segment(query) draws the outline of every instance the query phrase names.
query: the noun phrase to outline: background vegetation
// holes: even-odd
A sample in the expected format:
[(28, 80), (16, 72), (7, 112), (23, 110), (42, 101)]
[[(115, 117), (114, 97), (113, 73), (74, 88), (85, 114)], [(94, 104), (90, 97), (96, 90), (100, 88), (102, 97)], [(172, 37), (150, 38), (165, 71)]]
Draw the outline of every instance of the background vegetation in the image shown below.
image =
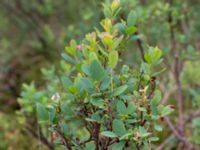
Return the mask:
[[(0, 83), (0, 116), (1, 120), (0, 129), (0, 149), (52, 149), (50, 140), (52, 136), (45, 125), (38, 125), (36, 118), (35, 105), (24, 100), (41, 99), (41, 91), (49, 86), (61, 92), (61, 85), (57, 85), (57, 81), (54, 76), (61, 75), (64, 72), (59, 69), (64, 67), (65, 63), (60, 54), (65, 51), (64, 47), (69, 45), (70, 40), (74, 38), (79, 44), (86, 34), (97, 28), (101, 30), (100, 24), (100, 20), (104, 18), (102, 11), (102, 1), (86, 0), (77, 0), (73, 1), (63, 0), (0, 0), (0, 7)], [(126, 64), (137, 69), (144, 58), (149, 46), (158, 46), (162, 51), (163, 62), (159, 67), (164, 69), (156, 79), (159, 83), (158, 87), (161, 91), (162, 97), (160, 104), (169, 105), (175, 109), (167, 118), (161, 118), (158, 129), (163, 131), (153, 134), (159, 137), (159, 141), (153, 143), (152, 149), (164, 149), (168, 150), (173, 149), (199, 149), (200, 145), (200, 114), (199, 110), (200, 106), (200, 24), (200, 2), (197, 0), (128, 0), (121, 0), (121, 10), (115, 22), (126, 20), (131, 11), (134, 10), (130, 18), (137, 30), (130, 37), (126, 50), (121, 55)], [(30, 83), (34, 80), (34, 84), (27, 85), (22, 88), (22, 83)], [(25, 99), (17, 101), (23, 88), (21, 96)], [(119, 28), (123, 33), (123, 26), (119, 24)], [(63, 149), (63, 147), (55, 145), (56, 149)], [(48, 68), (41, 71), (41, 68)]]

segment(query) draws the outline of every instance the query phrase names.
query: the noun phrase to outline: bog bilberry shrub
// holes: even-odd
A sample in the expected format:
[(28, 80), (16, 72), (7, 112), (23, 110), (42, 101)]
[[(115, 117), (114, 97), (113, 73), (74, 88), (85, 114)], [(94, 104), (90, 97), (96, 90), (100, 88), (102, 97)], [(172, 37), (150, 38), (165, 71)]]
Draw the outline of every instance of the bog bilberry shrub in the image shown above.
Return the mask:
[(160, 139), (154, 135), (155, 131), (162, 132), (161, 122), (163, 117), (169, 114), (173, 109), (169, 106), (164, 106), (159, 104), (161, 97), (161, 93), (157, 87), (159, 83), (156, 78), (160, 71), (156, 71), (161, 61), (162, 51), (156, 47), (149, 47), (141, 60), (140, 68), (134, 68), (125, 64), (122, 55), (127, 48), (128, 43), (133, 35), (137, 32), (137, 27), (135, 26), (134, 11), (130, 12), (126, 20), (122, 20), (118, 23), (116, 19), (120, 11), (120, 2), (115, 0), (109, 5), (103, 4), (105, 17), (101, 22), (102, 30), (96, 30), (86, 35), (84, 39), (79, 44), (73, 39), (65, 49), (67, 51), (61, 55), (66, 60), (61, 62), (62, 71), (58, 72), (59, 76), (55, 74), (55, 69), (49, 70), (42, 69), (48, 80), (46, 89), (42, 90), (36, 90), (34, 84), (29, 85), (24, 85), (24, 90), (19, 101), (22, 107), (21, 111), (29, 118), (33, 114), (37, 114), (37, 120), (41, 128), (47, 129), (52, 136), (52, 141), (56, 144), (61, 145), (70, 150), (74, 149), (81, 150), (90, 150), (94, 149), (99, 150), (114, 149), (112, 150), (133, 149), (151, 149), (151, 143)]

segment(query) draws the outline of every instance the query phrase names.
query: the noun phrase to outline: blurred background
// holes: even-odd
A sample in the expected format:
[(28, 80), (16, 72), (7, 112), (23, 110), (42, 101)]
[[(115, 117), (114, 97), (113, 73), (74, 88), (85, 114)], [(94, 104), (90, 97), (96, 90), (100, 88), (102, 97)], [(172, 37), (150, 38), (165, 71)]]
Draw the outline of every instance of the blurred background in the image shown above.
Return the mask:
[[(59, 67), (61, 58), (60, 54), (72, 38), (78, 41), (82, 39), (86, 33), (94, 30), (94, 27), (99, 27), (99, 22), (103, 17), (101, 0), (10, 0), (0, 0), (0, 150), (21, 150), (34, 149), (38, 143), (37, 138), (33, 138), (33, 135), (25, 131), (22, 125), (18, 123), (16, 111), (20, 109), (20, 105), (17, 103), (17, 99), (20, 95), (22, 84), (34, 81), (38, 87), (43, 86), (44, 82), (41, 72), (41, 68), (49, 68), (53, 65)], [(181, 75), (181, 80), (184, 93), (184, 104), (187, 108), (186, 112), (190, 113), (191, 110), (199, 110), (200, 106), (200, 59), (199, 55), (200, 51), (200, 0), (174, 0), (172, 4), (162, 0), (121, 0), (126, 8), (122, 12), (121, 17), (125, 18), (127, 11), (133, 8), (138, 11), (138, 22), (142, 24), (139, 27), (140, 34), (134, 36), (132, 45), (130, 44), (130, 50), (126, 52), (125, 58), (129, 64), (133, 62), (140, 62), (138, 43), (139, 38), (153, 46), (157, 45), (163, 49), (165, 60), (171, 60), (170, 55), (170, 30), (168, 24), (168, 9), (172, 9), (174, 20), (171, 21), (181, 27), (176, 29), (177, 41), (180, 45), (179, 47), (184, 49), (181, 53), (181, 59), (185, 62), (185, 66)], [(169, 72), (159, 78), (162, 80), (161, 89), (164, 94), (164, 104), (169, 98), (169, 103), (175, 103), (174, 82)], [(195, 143), (200, 144), (200, 128), (200, 119), (195, 122), (193, 127), (199, 127), (195, 134), (191, 134), (191, 138)], [(131, 48), (135, 48), (134, 54)], [(48, 149), (47, 146), (41, 149)], [(173, 149), (173, 145), (168, 149)]]

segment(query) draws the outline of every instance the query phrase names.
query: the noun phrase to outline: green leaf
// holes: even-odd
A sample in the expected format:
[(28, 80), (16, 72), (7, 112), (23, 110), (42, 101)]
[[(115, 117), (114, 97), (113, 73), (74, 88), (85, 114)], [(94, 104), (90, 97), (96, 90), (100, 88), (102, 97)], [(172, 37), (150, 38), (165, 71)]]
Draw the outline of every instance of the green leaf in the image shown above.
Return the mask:
[(86, 146), (83, 150), (95, 150), (95, 146), (94, 142), (90, 142), (85, 144), (87, 145)]
[(90, 118), (86, 118), (85, 120), (91, 122), (95, 122), (100, 123), (101, 121), (101, 117), (98, 111), (94, 113), (93, 113)]
[(63, 125), (62, 123), (62, 128), (61, 126), (62, 132), (63, 132), (65, 136), (70, 134), (70, 130), (68, 126), (66, 126), (68, 125), (64, 123)]
[(101, 135), (112, 138), (118, 137), (116, 134), (110, 131), (103, 131), (105, 132), (101, 132)]
[(79, 85), (80, 87), (88, 92), (93, 92), (95, 88), (94, 87), (93, 83), (89, 80), (86, 78), (84, 78), (82, 77), (79, 82)]
[(72, 64), (76, 65), (76, 61), (74, 60), (68, 55), (64, 53), (62, 53), (61, 56), (67, 61)]
[(90, 75), (89, 66), (85, 64), (84, 63), (81, 67), (81, 69), (86, 75)]
[(130, 102), (129, 101), (128, 106), (126, 109), (126, 114), (129, 114), (127, 115), (132, 114), (136, 111), (136, 107)]
[(148, 53), (145, 53), (144, 57), (146, 61), (150, 64), (154, 64), (158, 63), (160, 58), (161, 58), (162, 54), (162, 52), (159, 48), (155, 47), (154, 49), (154, 47), (150, 47), (148, 50)]
[(105, 77), (102, 81), (100, 86), (100, 90), (103, 90), (101, 91), (108, 89), (110, 86), (110, 78), (109, 77)]
[(169, 115), (173, 110), (170, 106), (166, 106), (162, 108), (161, 111), (161, 115), (164, 116)]
[(100, 122), (101, 120), (101, 118), (99, 112), (98, 111), (96, 112), (95, 113), (91, 115), (91, 119), (95, 121), (96, 122)]
[(100, 98), (93, 98), (89, 101), (93, 104), (92, 105), (96, 106), (100, 108), (103, 108), (104, 106), (104, 100)]
[(112, 17), (112, 10), (105, 4), (103, 4), (103, 8), (105, 8), (103, 10), (105, 17), (109, 18)]
[(122, 150), (126, 142), (124, 141), (120, 141), (119, 143), (115, 143), (111, 145), (111, 150)]
[(89, 55), (89, 60), (90, 64), (93, 60), (98, 60), (98, 58), (95, 52), (90, 52)]
[(162, 93), (158, 90), (156, 90), (154, 94), (154, 96), (152, 100), (156, 105), (159, 104), (159, 103), (162, 97), (161, 94)]
[(152, 133), (147, 132), (145, 128), (140, 126), (139, 128), (139, 132), (141, 137), (146, 137), (150, 135)]
[(37, 115), (39, 122), (45, 122), (49, 120), (49, 115), (47, 110), (42, 104), (38, 103), (36, 103), (36, 107)]
[(49, 119), (52, 123), (53, 122), (56, 115), (56, 110), (53, 108), (51, 108), (48, 114), (49, 115)]
[(75, 40), (71, 40), (70, 43), (70, 47), (65, 47), (66, 52), (74, 56), (75, 56), (77, 51), (76, 48), (77, 45)]
[(73, 116), (73, 113), (72, 109), (68, 103), (64, 103), (66, 104), (62, 104), (61, 108), (61, 112), (65, 117), (65, 119), (67, 119)]
[(119, 136), (124, 136), (122, 135), (126, 134), (126, 129), (124, 124), (121, 120), (117, 119), (114, 119), (113, 124), (112, 122), (112, 126), (113, 132)]
[(163, 130), (161, 126), (157, 124), (154, 124), (154, 129), (157, 131), (161, 132)]
[(73, 85), (73, 82), (67, 77), (62, 77), (61, 80), (62, 83), (65, 88), (69, 88), (68, 87)]
[(131, 27), (127, 27), (126, 32), (127, 35), (131, 35), (135, 33), (137, 30), (138, 29), (134, 26), (129, 26)]
[(144, 72), (142, 73), (147, 74), (150, 72), (150, 65), (146, 63), (142, 62), (140, 69), (140, 72)]
[(117, 64), (118, 60), (118, 52), (116, 51), (112, 51), (109, 53), (109, 56), (108, 60), (109, 58), (108, 64), (111, 68), (115, 68)]
[(124, 94), (124, 91), (129, 87), (126, 85), (124, 85), (119, 87), (115, 89), (114, 88), (113, 96), (118, 96), (122, 94), (123, 92)]
[(133, 10), (128, 14), (127, 21), (127, 25), (130, 26), (134, 26), (136, 24), (137, 16), (136, 12)]
[(117, 112), (120, 114), (125, 115), (127, 112), (127, 110), (125, 105), (120, 99), (117, 103)]
[(120, 33), (125, 34), (126, 30), (125, 29), (125, 25), (122, 23), (117, 23), (115, 27), (117, 28)]
[(148, 140), (151, 142), (155, 142), (159, 140), (159, 138), (157, 137), (150, 137)]
[(93, 60), (91, 64), (89, 69), (90, 73), (91, 76), (93, 80), (100, 81), (104, 78), (105, 72), (104, 74), (104, 70), (100, 63), (96, 60)]
[(155, 116), (159, 115), (158, 108), (156, 107), (158, 107), (154, 101), (151, 101), (151, 110), (154, 116), (155, 114)]

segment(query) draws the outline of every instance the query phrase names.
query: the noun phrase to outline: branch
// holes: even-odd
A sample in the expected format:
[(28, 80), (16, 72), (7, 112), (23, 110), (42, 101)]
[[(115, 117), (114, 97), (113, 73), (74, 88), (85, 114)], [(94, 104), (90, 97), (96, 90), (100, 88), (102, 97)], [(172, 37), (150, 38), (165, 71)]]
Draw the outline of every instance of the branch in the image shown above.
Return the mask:
[[(189, 115), (185, 115), (184, 117), (184, 121), (187, 122), (191, 122), (191, 120), (193, 120), (195, 118), (200, 117), (200, 111), (195, 111), (197, 112), (190, 113)], [(155, 150), (163, 150), (164, 147), (170, 142), (172, 138), (175, 138), (173, 137), (175, 136), (173, 132), (162, 144), (158, 146)], [(167, 123), (171, 124), (171, 123), (168, 119), (169, 122)], [(175, 128), (174, 126), (173, 128)]]
[(169, 90), (165, 90), (165, 92), (161, 101), (160, 104), (165, 104), (168, 100), (169, 98), (176, 88), (177, 87), (173, 87), (169, 88)]
[(171, 140), (172, 139), (174, 138), (174, 134), (171, 134), (162, 144), (158, 146), (155, 150), (163, 150), (164, 148)]
[(192, 149), (190, 148), (192, 147), (186, 138), (179, 134), (179, 133), (176, 129), (171, 122), (168, 117), (165, 117), (165, 120), (168, 125), (170, 129), (177, 138), (185, 144), (186, 148)]
[(184, 134), (184, 123), (183, 118), (184, 120), (183, 115), (183, 101), (180, 78), (180, 63), (179, 54), (177, 50), (177, 46), (175, 45), (177, 45), (174, 32), (173, 18), (171, 13), (170, 11), (168, 18), (168, 22), (170, 26), (171, 42), (171, 48), (173, 52), (175, 62), (174, 63), (174, 69), (173, 74), (175, 79), (176, 87), (176, 92), (177, 92), (176, 96), (178, 104), (179, 121), (180, 134), (183, 136)]
[[(141, 55), (142, 58), (145, 63), (144, 53), (144, 49), (142, 44), (142, 40), (139, 38), (138, 37), (136, 41), (140, 51)], [(138, 36), (140, 34), (137, 32), (136, 31), (135, 36)]]
[(195, 118), (200, 117), (200, 111), (198, 109), (198, 111), (191, 113), (184, 117), (185, 121), (186, 122), (190, 122)]
[(32, 129), (31, 127), (27, 125), (26, 128), (27, 131), (32, 134), (32, 136), (39, 140), (51, 150), (55, 150), (55, 149), (52, 143), (47, 140), (44, 136), (40, 128), (39, 130), (39, 134), (35, 131), (37, 130)]
[(100, 124), (99, 123), (95, 123), (94, 126), (93, 135), (91, 136), (93, 136), (96, 147), (96, 150), (99, 150), (99, 140), (100, 128)]
[(72, 146), (68, 139), (67, 139), (60, 129), (57, 130), (57, 131), (61, 138), (63, 142), (64, 145), (66, 145), (64, 146), (68, 148), (68, 150), (72, 150)]

